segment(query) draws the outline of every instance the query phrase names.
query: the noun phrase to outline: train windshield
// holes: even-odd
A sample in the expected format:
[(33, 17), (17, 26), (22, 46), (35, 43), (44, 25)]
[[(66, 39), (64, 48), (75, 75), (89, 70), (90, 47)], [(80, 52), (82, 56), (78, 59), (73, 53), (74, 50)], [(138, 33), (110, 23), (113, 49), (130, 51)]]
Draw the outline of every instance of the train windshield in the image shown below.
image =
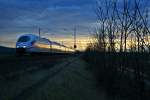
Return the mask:
[(24, 37), (19, 38), (18, 42), (26, 42), (30, 40), (31, 39), (27, 36), (22, 36)]

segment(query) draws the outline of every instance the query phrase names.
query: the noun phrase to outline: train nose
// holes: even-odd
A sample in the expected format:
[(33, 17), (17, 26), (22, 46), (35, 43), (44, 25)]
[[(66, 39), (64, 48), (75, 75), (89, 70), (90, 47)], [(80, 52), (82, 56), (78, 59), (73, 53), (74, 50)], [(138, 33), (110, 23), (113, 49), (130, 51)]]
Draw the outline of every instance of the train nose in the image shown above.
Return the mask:
[(16, 48), (27, 48), (27, 46), (23, 45), (25, 46), (21, 46), (17, 45)]
[(29, 46), (29, 44), (27, 43), (17, 43), (16, 46), (16, 48), (28, 48)]

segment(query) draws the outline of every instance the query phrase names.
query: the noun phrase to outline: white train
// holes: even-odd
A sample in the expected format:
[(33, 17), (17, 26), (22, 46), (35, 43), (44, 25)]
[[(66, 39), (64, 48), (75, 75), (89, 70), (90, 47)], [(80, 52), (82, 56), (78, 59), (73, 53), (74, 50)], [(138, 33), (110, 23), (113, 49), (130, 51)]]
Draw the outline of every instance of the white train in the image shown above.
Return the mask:
[(35, 35), (31, 34), (27, 34), (20, 36), (17, 41), (16, 44), (16, 53), (17, 55), (28, 54), (43, 53), (73, 53), (75, 50), (59, 43), (55, 42), (56, 41), (51, 41), (45, 38), (41, 38)]

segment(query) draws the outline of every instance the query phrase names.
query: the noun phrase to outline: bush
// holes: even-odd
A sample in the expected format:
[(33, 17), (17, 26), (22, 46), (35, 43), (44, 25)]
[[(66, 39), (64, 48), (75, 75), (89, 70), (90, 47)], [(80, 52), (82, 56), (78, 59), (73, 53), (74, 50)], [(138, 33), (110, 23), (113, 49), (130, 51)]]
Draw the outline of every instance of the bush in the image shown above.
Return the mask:
[(84, 57), (85, 61), (87, 61), (90, 65), (91, 66), (90, 68), (91, 70), (97, 78), (97, 79), (99, 82), (99, 84), (105, 88), (108, 94), (114, 97), (118, 96), (130, 100), (136, 99), (145, 100), (149, 100), (150, 96), (148, 95), (147, 95), (150, 90), (150, 89), (145, 90), (145, 88), (147, 88), (144, 81), (145, 79), (144, 75), (147, 75), (146, 80), (149, 75), (150, 70), (147, 70), (150, 65), (148, 62), (149, 62), (149, 54), (147, 53), (127, 53), (111, 52), (100, 52), (92, 50), (89, 50), (85, 52)]

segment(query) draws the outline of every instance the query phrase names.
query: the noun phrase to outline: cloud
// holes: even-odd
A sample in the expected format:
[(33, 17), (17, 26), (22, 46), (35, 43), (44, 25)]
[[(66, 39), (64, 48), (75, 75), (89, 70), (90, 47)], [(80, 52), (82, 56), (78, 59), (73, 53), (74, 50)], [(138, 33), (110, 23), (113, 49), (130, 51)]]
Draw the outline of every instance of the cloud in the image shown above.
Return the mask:
[[(54, 25), (61, 26), (63, 23), (63, 26), (67, 25), (80, 24), (79, 22), (81, 22), (81, 23), (86, 20), (88, 20), (87, 21), (91, 19), (87, 19), (90, 15), (89, 9), (91, 12), (91, 10), (90, 6), (87, 6), (89, 2), (86, 2), (89, 0), (81, 0), (80, 2), (76, 2), (76, 0), (60, 0), (54, 1), (56, 0), (51, 0), (51, 2), (44, 0), (1, 0), (0, 3), (0, 28), (3, 29), (12, 27), (16, 28), (21, 27), (27, 27), (40, 26), (44, 27), (49, 26), (58, 28)], [(84, 8), (85, 6), (86, 4), (86, 8)]]
[[(92, 7), (95, 1), (96, 0), (79, 0), (81, 1), (73, 0), (0, 0), (0, 35), (1, 35), (3, 39), (7, 41), (7, 37), (10, 36), (9, 40), (16, 40), (16, 38), (17, 34), (28, 33), (37, 33), (38, 29), (39, 26), (44, 33), (58, 34), (56, 35), (63, 34), (65, 35), (72, 34), (74, 26), (79, 25), (78, 30), (77, 30), (79, 34), (85, 34), (87, 33), (91, 23), (95, 22), (96, 18), (95, 14)], [(64, 29), (68, 29), (65, 32)]]

